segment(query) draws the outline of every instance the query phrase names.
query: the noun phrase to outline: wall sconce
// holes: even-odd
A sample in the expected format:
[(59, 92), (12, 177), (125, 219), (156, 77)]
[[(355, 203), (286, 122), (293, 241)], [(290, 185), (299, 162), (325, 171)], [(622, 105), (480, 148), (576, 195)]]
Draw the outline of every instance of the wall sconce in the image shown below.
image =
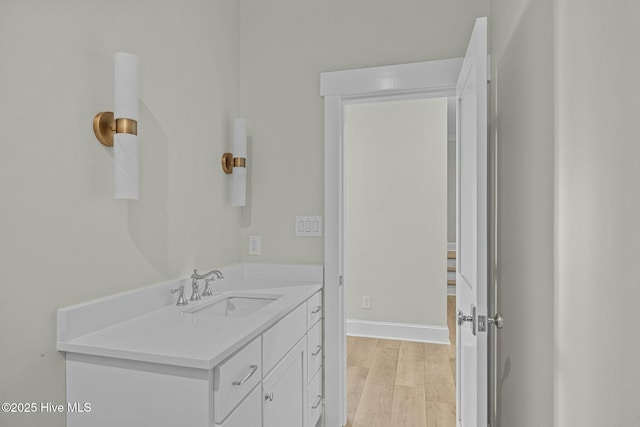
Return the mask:
[(221, 160), (223, 171), (227, 174), (232, 174), (232, 206), (246, 206), (246, 176), (247, 172), (246, 167), (247, 148), (246, 133), (246, 124), (245, 119), (235, 119), (234, 124), (233, 153), (224, 153)]
[(128, 53), (117, 52), (114, 59), (114, 112), (101, 112), (96, 115), (93, 122), (94, 132), (99, 142), (108, 147), (114, 147), (115, 181), (115, 199), (139, 199), (139, 176), (138, 153), (137, 122), (139, 118), (139, 109), (137, 75), (138, 60), (136, 56)]

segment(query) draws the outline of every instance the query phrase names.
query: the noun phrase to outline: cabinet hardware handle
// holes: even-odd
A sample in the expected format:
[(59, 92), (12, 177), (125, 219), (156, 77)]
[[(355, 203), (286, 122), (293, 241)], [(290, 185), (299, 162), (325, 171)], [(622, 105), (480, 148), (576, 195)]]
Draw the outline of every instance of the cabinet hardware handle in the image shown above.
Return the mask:
[(272, 393), (266, 394), (265, 396), (265, 400), (272, 401), (273, 401), (274, 397), (273, 391)]
[(316, 403), (312, 406), (312, 409), (315, 409), (319, 407), (322, 401), (322, 396), (318, 394)]
[(311, 313), (312, 314), (318, 314), (316, 313), (320, 312), (321, 308), (321, 306), (317, 306)]
[(249, 373), (243, 378), (240, 380), (233, 381), (233, 385), (235, 386), (239, 386), (243, 385), (246, 381), (248, 381), (250, 377), (254, 375), (258, 368), (258, 366), (256, 365), (251, 365), (250, 367), (251, 369)]
[(312, 356), (316, 356), (321, 352), (322, 348), (321, 344), (320, 346), (319, 344), (316, 349), (316, 351), (312, 352)]

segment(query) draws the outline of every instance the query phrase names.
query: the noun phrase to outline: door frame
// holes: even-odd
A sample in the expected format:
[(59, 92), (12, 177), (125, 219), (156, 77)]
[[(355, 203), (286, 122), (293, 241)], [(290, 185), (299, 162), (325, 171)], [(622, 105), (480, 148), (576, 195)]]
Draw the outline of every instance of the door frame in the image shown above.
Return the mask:
[(428, 98), (456, 96), (456, 86), (463, 58), (452, 59), (320, 73), (320, 92), (324, 99), (324, 315), (324, 349), (324, 365), (325, 427), (343, 427), (347, 420), (346, 389), (346, 319), (344, 307), (343, 264), (343, 198), (344, 146), (343, 134), (344, 126), (344, 105), (356, 102), (371, 102), (395, 99)]

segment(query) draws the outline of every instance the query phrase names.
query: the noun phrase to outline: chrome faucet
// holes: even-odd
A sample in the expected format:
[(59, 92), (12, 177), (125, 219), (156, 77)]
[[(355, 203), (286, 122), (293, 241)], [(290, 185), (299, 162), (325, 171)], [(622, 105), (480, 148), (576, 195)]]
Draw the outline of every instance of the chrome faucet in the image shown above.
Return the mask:
[[(195, 268), (191, 276), (192, 282), (192, 294), (190, 298), (191, 301), (198, 301), (202, 298), (198, 292), (199, 285), (198, 284), (198, 280), (202, 279), (206, 279), (205, 288), (201, 296), (209, 296), (214, 295), (210, 288), (210, 282), (215, 280), (217, 278), (219, 279), (224, 278), (223, 274), (218, 270), (213, 270), (201, 275), (197, 273)], [(217, 276), (210, 279), (206, 278), (213, 275)]]

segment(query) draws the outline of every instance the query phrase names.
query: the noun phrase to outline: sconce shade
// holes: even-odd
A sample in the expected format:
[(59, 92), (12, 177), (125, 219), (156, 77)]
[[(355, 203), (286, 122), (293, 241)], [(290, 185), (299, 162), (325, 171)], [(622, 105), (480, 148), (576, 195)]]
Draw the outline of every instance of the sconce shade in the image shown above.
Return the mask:
[[(246, 182), (247, 172), (246, 163), (241, 167), (234, 167), (232, 175), (232, 206), (246, 206)], [(235, 119), (234, 124), (233, 155), (237, 159), (247, 159), (247, 154), (246, 124), (245, 119)]]
[(137, 78), (138, 60), (136, 56), (128, 53), (120, 52), (115, 54), (114, 67), (114, 114), (115, 118), (126, 118), (138, 121), (139, 117), (138, 86)]
[(114, 114), (116, 125), (116, 132), (114, 136), (115, 191), (115, 199), (139, 199), (139, 174), (138, 151), (137, 122), (139, 118), (138, 84), (137, 79), (138, 60), (135, 55), (120, 52), (115, 54), (114, 67)]

